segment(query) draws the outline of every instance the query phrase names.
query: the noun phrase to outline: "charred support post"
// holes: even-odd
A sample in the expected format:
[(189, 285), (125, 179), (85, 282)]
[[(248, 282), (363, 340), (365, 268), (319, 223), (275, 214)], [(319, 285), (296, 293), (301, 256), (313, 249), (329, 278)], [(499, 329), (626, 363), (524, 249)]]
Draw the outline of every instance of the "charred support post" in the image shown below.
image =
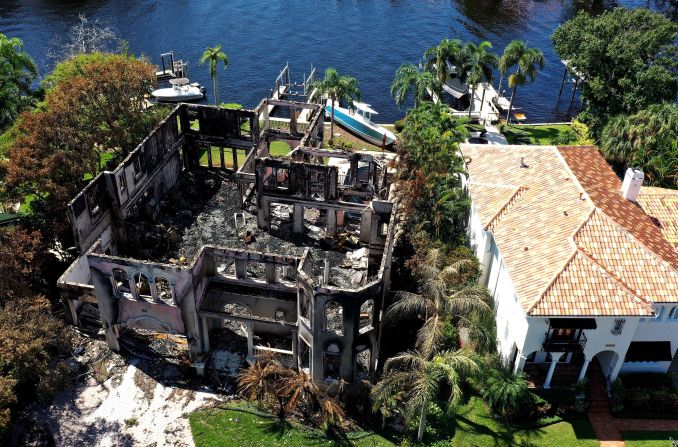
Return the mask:
[(298, 234), (304, 234), (304, 206), (295, 203), (293, 213), (293, 231)]
[(259, 228), (264, 229), (270, 229), (270, 202), (264, 199), (260, 199), (257, 214), (257, 223)]
[(326, 227), (326, 231), (327, 235), (332, 237), (336, 236), (337, 232), (337, 211), (333, 209), (327, 209)]
[(97, 269), (90, 267), (90, 273), (93, 284), (95, 288), (100, 315), (102, 321), (104, 326), (106, 342), (111, 350), (118, 352), (120, 348), (117, 331), (115, 329), (118, 317), (117, 298), (114, 297), (111, 282), (107, 276)]

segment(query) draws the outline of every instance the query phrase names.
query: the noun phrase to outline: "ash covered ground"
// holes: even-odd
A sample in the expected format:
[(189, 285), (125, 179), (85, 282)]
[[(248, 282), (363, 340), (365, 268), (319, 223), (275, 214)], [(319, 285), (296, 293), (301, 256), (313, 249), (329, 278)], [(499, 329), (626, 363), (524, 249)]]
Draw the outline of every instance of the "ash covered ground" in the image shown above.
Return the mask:
[[(361, 247), (358, 239), (359, 224), (348, 219), (336, 238), (327, 237), (324, 228), (324, 214), (314, 209), (307, 209), (304, 216), (306, 233), (302, 235), (293, 233), (292, 206), (271, 205), (271, 232), (257, 228), (256, 204), (251, 204), (244, 210), (240, 209), (238, 185), (227, 174), (207, 171), (194, 172), (186, 172), (162, 202), (159, 213), (155, 218), (141, 214), (127, 223), (129, 242), (126, 255), (138, 258), (167, 263), (190, 264), (204, 245), (211, 245), (284, 255), (301, 256), (306, 248), (310, 248), (314, 265), (314, 274), (316, 278), (323, 275), (325, 259), (329, 260), (330, 270), (329, 285), (344, 288), (357, 288), (369, 281), (367, 269), (367, 249)], [(236, 231), (236, 216), (240, 212), (245, 218), (244, 228), (241, 223)], [(245, 235), (249, 231), (254, 237), (252, 242), (245, 243)]]

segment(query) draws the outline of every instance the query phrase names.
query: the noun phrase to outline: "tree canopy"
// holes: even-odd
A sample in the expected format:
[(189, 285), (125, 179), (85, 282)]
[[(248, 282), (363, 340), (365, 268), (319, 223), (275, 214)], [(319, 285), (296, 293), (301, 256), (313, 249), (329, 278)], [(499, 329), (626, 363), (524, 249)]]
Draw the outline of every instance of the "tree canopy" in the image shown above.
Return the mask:
[(114, 163), (130, 152), (159, 121), (162, 110), (147, 112), (144, 108), (144, 97), (155, 82), (155, 69), (148, 63), (130, 56), (108, 54), (78, 56), (59, 65), (50, 79), (50, 86), (44, 102), (36, 110), (22, 114), (17, 129), (17, 138), (10, 151), (10, 159), (7, 166), (6, 188), (12, 197), (23, 200), (29, 194), (37, 198), (31, 202), (31, 211), (46, 239), (50, 240), (68, 227), (65, 217), (66, 204), (83, 188), (83, 177), (86, 173), (94, 175), (101, 169), (101, 155), (108, 151)]
[(608, 159), (621, 171), (629, 167), (639, 167), (644, 171), (646, 184), (658, 186), (678, 187), (678, 106), (674, 103), (654, 104), (630, 116), (622, 115), (612, 118), (603, 131), (601, 137), (601, 149)]
[(677, 79), (678, 69), (678, 50), (675, 44), (677, 25), (661, 14), (644, 9), (631, 9), (617, 8), (595, 17), (583, 12), (557, 28), (552, 37), (556, 53), (582, 76), (581, 93), (589, 112), (588, 117), (596, 132), (600, 131), (607, 118), (615, 115), (634, 113), (654, 103), (674, 100), (678, 87)]
[(30, 100), (30, 87), (37, 74), (37, 70), (35, 64), (31, 58), (23, 49), (23, 42), (17, 38), (10, 38), (0, 32), (0, 132), (11, 125)]

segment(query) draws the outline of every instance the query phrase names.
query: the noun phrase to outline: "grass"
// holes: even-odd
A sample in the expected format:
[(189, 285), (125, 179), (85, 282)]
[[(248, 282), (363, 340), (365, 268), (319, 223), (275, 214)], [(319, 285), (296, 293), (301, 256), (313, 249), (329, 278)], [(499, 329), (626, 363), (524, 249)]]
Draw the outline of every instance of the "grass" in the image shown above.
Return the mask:
[(586, 447), (598, 447), (599, 443), (588, 420), (578, 420), (556, 423), (545, 427), (530, 429), (518, 429), (503, 425), (491, 417), (486, 407), (480, 398), (472, 397), (468, 403), (458, 411), (456, 419), (452, 422), (455, 426), (454, 435), (450, 440), (450, 446), (461, 447), (504, 447), (513, 446)]
[(253, 406), (243, 403), (238, 404), (230, 404), (221, 408), (200, 411), (190, 414), (189, 420), (196, 447), (264, 447), (268, 446), (283, 447), (322, 445), (369, 447), (391, 447), (396, 445), (385, 438), (370, 432), (352, 432), (342, 439), (329, 439), (322, 431), (306, 427), (293, 423), (281, 423), (274, 417), (257, 411)]
[(271, 156), (275, 157), (286, 156), (289, 152), (291, 150), (290, 146), (286, 143), (281, 141), (274, 141), (270, 143), (269, 151)]
[(538, 126), (526, 125), (520, 125), (502, 126), (502, 132), (510, 144), (528, 144), (551, 145), (573, 144), (577, 142), (577, 136), (572, 129), (570, 125), (542, 125)]
[(670, 447), (671, 445), (669, 438), (678, 439), (678, 432), (648, 431), (622, 431), (621, 434), (627, 447)]
[[(279, 141), (275, 141), (270, 143), (270, 152), (271, 156), (286, 156), (290, 150), (290, 147), (287, 143)], [(220, 156), (221, 158), (219, 146), (211, 146), (212, 157), (213, 165), (217, 166), (221, 165)], [(224, 148), (224, 163), (227, 168), (234, 168), (231, 152), (231, 148)], [(208, 151), (209, 150), (205, 149), (200, 153), (199, 163), (203, 166), (209, 166)], [(238, 154), (238, 162), (241, 166), (244, 162), (244, 156), (241, 151)]]

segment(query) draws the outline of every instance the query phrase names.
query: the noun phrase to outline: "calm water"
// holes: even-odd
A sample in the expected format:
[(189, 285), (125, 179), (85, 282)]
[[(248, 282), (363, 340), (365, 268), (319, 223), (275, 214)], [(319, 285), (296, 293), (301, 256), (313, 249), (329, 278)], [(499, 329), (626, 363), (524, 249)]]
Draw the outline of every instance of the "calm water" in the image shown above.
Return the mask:
[(399, 0), (248, 0), (0, 0), (0, 32), (23, 39), (27, 50), (37, 61), (43, 76), (55, 63), (46, 53), (56, 36), (64, 36), (69, 27), (77, 22), (79, 14), (107, 20), (128, 43), (132, 53), (146, 55), (155, 63), (159, 63), (159, 53), (171, 50), (190, 63), (189, 72), (191, 79), (206, 85), (211, 93), (211, 84), (206, 67), (198, 66), (198, 59), (205, 47), (222, 43), (230, 59), (230, 67), (219, 75), (220, 99), (253, 107), (268, 93), (280, 69), (289, 61), (293, 79), (298, 82), (314, 63), (320, 70), (332, 66), (359, 79), (363, 98), (381, 112), (378, 121), (391, 122), (404, 114), (396, 107), (388, 93), (395, 69), (403, 62), (417, 62), (425, 49), (445, 37), (476, 41), (490, 40), (499, 54), (510, 40), (519, 38), (543, 50), (547, 63), (535, 83), (519, 89), (516, 104), (523, 107), (530, 122), (559, 121), (567, 118), (568, 93), (557, 101), (563, 68), (552, 48), (550, 36), (555, 28), (582, 8), (596, 13), (616, 5), (633, 7), (647, 5), (645, 0), (600, 1), (596, 0), (504, 0)]

